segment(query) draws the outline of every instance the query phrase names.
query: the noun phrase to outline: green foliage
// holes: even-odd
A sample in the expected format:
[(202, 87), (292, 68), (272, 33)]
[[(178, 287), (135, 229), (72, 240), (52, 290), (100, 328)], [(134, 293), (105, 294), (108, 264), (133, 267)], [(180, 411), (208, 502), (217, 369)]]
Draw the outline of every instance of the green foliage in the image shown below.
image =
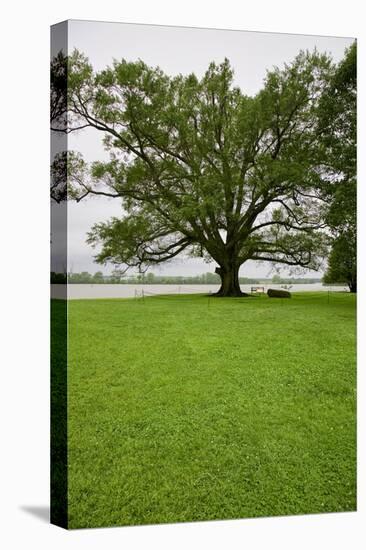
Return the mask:
[(355, 234), (350, 231), (348, 232), (344, 232), (334, 239), (331, 252), (328, 261), (328, 268), (323, 278), (324, 283), (340, 283), (347, 284), (349, 287), (351, 292), (357, 292), (357, 277), (356, 254), (356, 241)]
[(356, 42), (346, 52), (345, 56), (334, 72), (329, 85), (320, 103), (320, 121), (319, 125), (321, 136), (320, 144), (324, 151), (326, 179), (322, 189), (324, 196), (328, 203), (328, 207), (325, 214), (325, 219), (332, 236), (331, 250), (328, 262), (328, 269), (323, 280), (329, 283), (342, 282), (347, 283), (352, 291), (356, 292), (357, 284), (356, 255), (357, 211), (356, 151), (357, 143), (356, 121), (357, 81), (357, 56)]
[(355, 298), (350, 293), (332, 293), (328, 304), (327, 293), (293, 294), (292, 300), (270, 300), (265, 296), (249, 299), (212, 300), (208, 308), (206, 296), (169, 296), (140, 300), (72, 300), (69, 304), (68, 425), (69, 449), (69, 527), (73, 528), (315, 513), (356, 510), (356, 441)]
[(326, 92), (323, 96), (320, 106), (320, 131), (322, 136), (321, 144), (324, 149), (328, 170), (327, 174), (328, 180), (323, 189), (330, 203), (326, 219), (332, 231), (339, 232), (356, 228), (356, 141), (357, 73), (356, 42), (347, 51), (345, 57), (336, 69)]
[(95, 225), (89, 235), (89, 243), (101, 248), (96, 261), (127, 267), (139, 267), (143, 272), (148, 266), (167, 261), (183, 252), (215, 262), (220, 266), (222, 275), (238, 284), (237, 272), (243, 263), (251, 259), (317, 269), (324, 250), (322, 238), (318, 188), (321, 177), (319, 173), (319, 136), (317, 125), (320, 100), (334, 70), (329, 58), (316, 52), (301, 52), (290, 65), (268, 72), (263, 88), (255, 97), (249, 97), (233, 84), (233, 71), (227, 58), (221, 64), (211, 63), (200, 80), (194, 74), (169, 77), (159, 67), (153, 68), (142, 62), (115, 61), (112, 66), (95, 74), (84, 55), (75, 51), (68, 61), (68, 105), (71, 131), (88, 126), (100, 132), (110, 159), (106, 162), (94, 162), (72, 186), (74, 197), (92, 193), (123, 198), (124, 217)]
[(104, 280), (103, 273), (99, 271), (93, 275), (92, 281), (93, 283), (104, 282)]
[(351, 181), (356, 175), (356, 169), (357, 111), (357, 50), (356, 41), (346, 52), (344, 58), (334, 70), (327, 88), (321, 99), (319, 107), (319, 129), (322, 137), (321, 144), (325, 158), (324, 169), (328, 168), (329, 172), (330, 184)]

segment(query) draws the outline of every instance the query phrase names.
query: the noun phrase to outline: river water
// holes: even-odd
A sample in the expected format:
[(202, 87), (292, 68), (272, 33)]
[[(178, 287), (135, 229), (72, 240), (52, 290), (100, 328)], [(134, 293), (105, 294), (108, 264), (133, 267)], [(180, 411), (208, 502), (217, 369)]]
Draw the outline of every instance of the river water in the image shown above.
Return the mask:
[[(219, 285), (172, 285), (156, 284), (151, 285), (145, 284), (70, 284), (68, 287), (68, 299), (75, 299), (115, 298), (129, 298), (137, 296), (142, 296), (142, 292), (147, 296), (166, 294), (191, 294), (200, 293), (207, 294), (217, 292)], [(295, 284), (287, 288), (292, 292), (336, 291), (347, 291), (346, 286), (324, 286), (320, 283), (313, 283), (311, 284)], [(64, 285), (59, 285), (53, 284), (50, 295), (54, 298), (64, 298), (65, 290)], [(266, 293), (269, 288), (281, 289), (283, 286), (277, 284), (257, 285), (241, 285), (241, 291), (251, 293), (251, 286), (263, 286)]]

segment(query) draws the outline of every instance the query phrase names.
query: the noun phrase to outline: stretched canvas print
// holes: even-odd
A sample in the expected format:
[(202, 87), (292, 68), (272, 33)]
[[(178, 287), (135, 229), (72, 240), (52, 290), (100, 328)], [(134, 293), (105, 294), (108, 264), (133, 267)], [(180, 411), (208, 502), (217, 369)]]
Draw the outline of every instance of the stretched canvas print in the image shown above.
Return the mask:
[(356, 356), (355, 337), (356, 275), (356, 41), (352, 38), (280, 34), (68, 20), (51, 28), (51, 522), (68, 529), (349, 511), (356, 510)]

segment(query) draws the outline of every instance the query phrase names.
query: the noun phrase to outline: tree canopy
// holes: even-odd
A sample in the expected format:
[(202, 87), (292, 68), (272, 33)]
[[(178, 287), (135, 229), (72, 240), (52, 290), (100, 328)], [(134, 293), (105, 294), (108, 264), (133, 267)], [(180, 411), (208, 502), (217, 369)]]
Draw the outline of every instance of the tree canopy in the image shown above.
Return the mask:
[(324, 283), (336, 283), (347, 284), (351, 292), (356, 292), (357, 288), (356, 254), (356, 245), (353, 234), (342, 233), (334, 239), (334, 240), (328, 261), (328, 268), (323, 278)]
[(233, 69), (227, 59), (220, 64), (211, 63), (201, 79), (194, 74), (169, 76), (158, 67), (150, 67), (143, 62), (115, 61), (111, 67), (96, 73), (83, 54), (75, 50), (68, 60), (68, 132), (90, 127), (101, 133), (109, 159), (105, 162), (94, 162), (89, 166), (75, 153), (71, 165), (76, 167), (76, 175), (70, 174), (72, 197), (78, 200), (90, 194), (121, 198), (123, 206), (122, 216), (93, 226), (88, 238), (89, 244), (102, 246), (96, 257), (99, 263), (111, 262), (117, 266), (145, 268), (169, 260), (184, 252), (216, 262), (221, 281), (220, 296), (241, 296), (238, 274), (240, 266), (250, 259), (316, 269), (325, 252), (323, 186), (327, 161), (325, 135), (330, 133), (325, 127), (319, 132), (321, 115), (327, 108), (323, 98), (336, 72), (334, 64), (328, 56), (315, 52), (300, 52), (291, 64), (267, 72), (263, 87), (253, 98), (234, 85)]
[(328, 268), (324, 280), (329, 283), (343, 282), (347, 283), (351, 291), (355, 293), (357, 286), (356, 252), (357, 242), (356, 236), (357, 230), (357, 181), (356, 177), (357, 143), (356, 119), (357, 95), (357, 71), (356, 42), (347, 50), (344, 58), (338, 66), (321, 101), (319, 112), (321, 143), (326, 167), (322, 190), (323, 196), (328, 205), (325, 217), (326, 222), (331, 231), (332, 239), (332, 246), (328, 262)]

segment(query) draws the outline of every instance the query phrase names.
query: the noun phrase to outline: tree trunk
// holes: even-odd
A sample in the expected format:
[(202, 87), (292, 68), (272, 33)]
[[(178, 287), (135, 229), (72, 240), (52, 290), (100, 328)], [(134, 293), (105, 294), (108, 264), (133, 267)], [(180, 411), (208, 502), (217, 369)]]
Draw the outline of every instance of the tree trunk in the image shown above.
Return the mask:
[(239, 279), (239, 267), (233, 267), (229, 269), (222, 267), (216, 267), (215, 272), (221, 276), (221, 286), (219, 290), (214, 296), (221, 297), (239, 297), (248, 296), (247, 294), (242, 292), (240, 288)]
[(349, 282), (348, 285), (351, 293), (356, 293), (357, 291), (357, 284), (356, 280), (353, 280)]

